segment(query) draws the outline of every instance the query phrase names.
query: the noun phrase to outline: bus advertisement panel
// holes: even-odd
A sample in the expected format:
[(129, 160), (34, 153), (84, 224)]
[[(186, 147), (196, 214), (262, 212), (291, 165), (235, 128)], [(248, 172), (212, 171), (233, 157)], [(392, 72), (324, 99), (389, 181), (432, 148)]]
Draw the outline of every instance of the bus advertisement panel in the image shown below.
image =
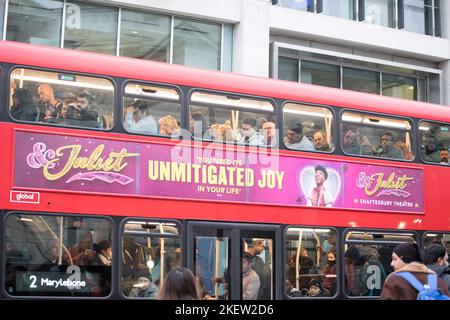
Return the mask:
[(280, 156), (277, 151), (263, 149), (256, 153), (218, 148), (203, 147), (194, 143), (173, 145), (146, 143), (136, 143), (94, 138), (15, 131), (14, 174), (13, 181), (14, 189), (38, 189), (130, 195), (184, 199), (224, 201), (296, 206), (314, 206), (420, 214), (424, 212), (423, 185), (423, 171), (418, 169), (362, 164), (347, 162), (284, 156)]

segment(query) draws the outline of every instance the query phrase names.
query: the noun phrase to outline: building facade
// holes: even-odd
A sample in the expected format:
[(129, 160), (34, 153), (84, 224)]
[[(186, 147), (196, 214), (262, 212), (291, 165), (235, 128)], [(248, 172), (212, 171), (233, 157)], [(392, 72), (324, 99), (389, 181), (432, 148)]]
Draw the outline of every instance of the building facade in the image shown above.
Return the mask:
[(314, 84), (402, 98), (450, 105), (450, 1), (430, 0), (164, 0), (83, 1), (61, 0), (0, 0), (0, 29), (1, 39), (160, 61), (170, 63), (184, 64), (198, 67)]

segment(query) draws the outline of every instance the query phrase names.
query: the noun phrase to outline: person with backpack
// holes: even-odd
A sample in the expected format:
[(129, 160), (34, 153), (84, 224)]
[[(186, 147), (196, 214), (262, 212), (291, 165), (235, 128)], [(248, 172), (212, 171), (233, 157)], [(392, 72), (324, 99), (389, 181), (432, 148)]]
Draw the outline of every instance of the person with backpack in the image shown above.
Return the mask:
[(436, 300), (444, 300), (449, 294), (446, 283), (441, 279), (430, 269), (425, 266), (422, 262), (420, 251), (417, 243), (403, 243), (396, 246), (393, 251), (391, 265), (395, 271), (387, 277), (383, 287), (380, 298), (382, 300), (415, 300), (419, 299)]
[(434, 243), (424, 248), (424, 263), (428, 268), (432, 270), (437, 274), (439, 278), (443, 279), (446, 283), (450, 293), (450, 269), (448, 261), (449, 257), (445, 247), (439, 243)]

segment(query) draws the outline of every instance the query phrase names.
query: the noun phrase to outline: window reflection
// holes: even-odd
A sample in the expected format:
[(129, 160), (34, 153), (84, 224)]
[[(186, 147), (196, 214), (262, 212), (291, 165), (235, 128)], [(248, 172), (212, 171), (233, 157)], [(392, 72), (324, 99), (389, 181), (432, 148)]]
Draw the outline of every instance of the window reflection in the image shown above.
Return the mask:
[(96, 52), (114, 55), (116, 54), (117, 22), (118, 18), (118, 9), (112, 7), (100, 6), (79, 2), (72, 1), (67, 3), (66, 13), (64, 47), (65, 48)]

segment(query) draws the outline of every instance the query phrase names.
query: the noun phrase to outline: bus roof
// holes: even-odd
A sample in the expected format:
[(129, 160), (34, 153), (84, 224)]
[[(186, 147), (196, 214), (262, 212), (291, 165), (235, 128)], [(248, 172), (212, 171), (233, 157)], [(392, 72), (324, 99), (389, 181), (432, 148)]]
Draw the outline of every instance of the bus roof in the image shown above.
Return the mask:
[(134, 79), (139, 80), (189, 86), (207, 89), (298, 101), (325, 105), (329, 105), (408, 117), (424, 118), (437, 121), (450, 122), (450, 108), (446, 106), (428, 103), (388, 97), (378, 95), (313, 85), (217, 71), (208, 70), (145, 60), (107, 55), (66, 49), (62, 49), (5, 41), (0, 41), (0, 62), (4, 62), (28, 66), (58, 69), (68, 71)]

